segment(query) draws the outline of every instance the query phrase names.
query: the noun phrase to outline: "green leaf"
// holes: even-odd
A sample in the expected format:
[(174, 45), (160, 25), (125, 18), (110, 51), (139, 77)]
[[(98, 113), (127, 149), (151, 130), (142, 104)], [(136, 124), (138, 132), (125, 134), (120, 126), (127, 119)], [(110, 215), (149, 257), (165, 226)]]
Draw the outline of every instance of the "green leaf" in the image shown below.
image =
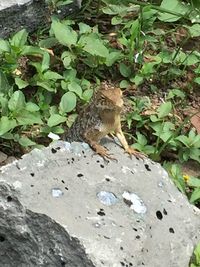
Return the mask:
[(34, 103), (30, 102), (27, 102), (26, 105), (25, 109), (28, 111), (32, 112), (39, 111), (40, 110), (39, 106)]
[(4, 116), (2, 116), (0, 120), (0, 135), (2, 135), (6, 133), (17, 126), (16, 120), (14, 119), (9, 119), (8, 117)]
[(109, 55), (109, 51), (108, 50), (103, 43), (103, 42), (97, 39), (89, 39), (88, 42), (83, 48), (83, 50), (94, 56), (99, 56), (105, 58)]
[(49, 53), (45, 52), (43, 55), (43, 58), (41, 67), (41, 71), (43, 72), (49, 69), (50, 61), (50, 57)]
[(200, 84), (200, 77), (198, 77), (193, 80), (198, 84)]
[(42, 119), (41, 121), (41, 116), (39, 112), (31, 112), (27, 110), (23, 110), (23, 112), (22, 112), (16, 116), (16, 119), (19, 125), (28, 125), (39, 124), (43, 124)]
[(177, 140), (184, 144), (186, 147), (190, 147), (189, 146), (190, 141), (187, 136), (181, 135), (175, 138), (175, 140)]
[(22, 29), (22, 30), (18, 32), (12, 37), (11, 42), (10, 42), (12, 46), (17, 47), (18, 47), (22, 48), (25, 44), (27, 41), (28, 34), (26, 30), (24, 29)]
[(44, 76), (45, 80), (55, 80), (55, 81), (59, 79), (64, 79), (62, 78), (64, 77), (59, 74), (55, 72), (51, 71), (48, 71), (44, 73)]
[(136, 84), (137, 86), (141, 84), (143, 82), (144, 78), (143, 76), (137, 75), (135, 77), (130, 79), (131, 81), (132, 82)]
[(40, 40), (39, 45), (40, 47), (47, 48), (51, 48), (57, 44), (58, 44), (58, 42), (56, 38), (54, 37), (50, 37), (42, 40)]
[(25, 106), (25, 97), (23, 93), (24, 92), (17, 90), (19, 91), (15, 91), (9, 100), (8, 105), (9, 110), (13, 111), (17, 111), (17, 112), (22, 110)]
[(189, 157), (194, 160), (195, 160), (200, 163), (200, 148), (195, 148), (193, 147), (189, 149)]
[(200, 179), (192, 176), (191, 175), (187, 182), (188, 186), (193, 187), (199, 187), (200, 189)]
[(167, 116), (171, 112), (172, 108), (172, 103), (170, 102), (166, 102), (162, 104), (161, 104), (159, 108), (158, 109), (158, 116), (159, 118), (163, 118)]
[(47, 82), (49, 81), (44, 81), (42, 82), (38, 81), (37, 80), (36, 85), (41, 87), (45, 89), (50, 92), (55, 92), (56, 90), (56, 88), (51, 86), (51, 83)]
[(181, 1), (177, 0), (163, 0), (161, 4), (161, 8), (166, 9), (173, 12), (173, 11), (178, 13), (181, 15), (179, 16), (173, 15), (169, 13), (166, 13), (160, 12), (158, 17), (159, 19), (159, 20), (167, 22), (173, 22), (178, 20), (185, 14), (189, 11), (190, 7), (182, 3)]
[(193, 192), (190, 198), (190, 202), (193, 203), (194, 203), (200, 200), (200, 188), (196, 188)]
[(126, 5), (118, 4), (112, 4), (108, 3), (110, 4), (105, 6), (107, 7), (102, 8), (103, 13), (110, 15), (114, 15), (121, 14), (125, 12), (126, 15), (128, 8), (129, 7), (124, 6)]
[(77, 24), (79, 25), (79, 32), (80, 34), (91, 33), (92, 29), (89, 25), (86, 24), (81, 22), (82, 23)]
[(114, 16), (111, 20), (111, 24), (113, 25), (117, 25), (122, 23), (123, 20), (122, 19), (120, 16)]
[(6, 40), (4, 40), (0, 38), (0, 53), (3, 52), (10, 52), (10, 46), (8, 41)]
[(185, 93), (182, 91), (178, 89), (171, 89), (169, 92), (168, 97), (167, 95), (167, 99), (171, 99), (175, 97), (176, 96), (181, 98), (182, 99), (186, 98), (185, 97)]
[(147, 144), (147, 140), (146, 137), (138, 132), (136, 133), (137, 137), (137, 141), (140, 145), (145, 146)]
[[(194, 254), (196, 258), (196, 262), (199, 266), (200, 264), (200, 243), (198, 243), (194, 251)], [(196, 267), (198, 267), (197, 265)]]
[(82, 94), (82, 90), (81, 86), (77, 83), (73, 81), (68, 85), (68, 87), (69, 91), (74, 92), (81, 98)]
[(93, 94), (93, 90), (91, 89), (86, 89), (83, 93), (81, 97), (81, 99), (82, 99), (87, 102), (90, 100)]
[(32, 140), (27, 137), (20, 137), (18, 141), (20, 145), (24, 147), (28, 147), (31, 146), (36, 145), (36, 143), (32, 141)]
[(109, 53), (109, 54), (106, 58), (106, 63), (105, 63), (107, 67), (111, 66), (122, 57), (122, 53), (120, 52), (113, 52)]
[(124, 64), (125, 63), (120, 63), (119, 66), (119, 68), (121, 75), (127, 78), (128, 77), (131, 75), (131, 67)]
[(200, 25), (198, 24), (192, 24), (194, 25), (190, 26), (187, 27), (191, 36), (192, 37), (196, 37), (200, 36)]
[(61, 101), (59, 107), (62, 113), (63, 112), (67, 112), (67, 113), (72, 111), (76, 106), (76, 95), (72, 92), (68, 92), (66, 93), (62, 96)]
[(28, 82), (23, 80), (20, 78), (15, 78), (15, 82), (19, 89), (22, 89), (28, 86), (30, 84)]
[(62, 23), (58, 21), (53, 21), (52, 26), (51, 26), (57, 40), (63, 45), (65, 45), (69, 47), (72, 45), (76, 45), (77, 41), (77, 33), (69, 26)]
[(128, 81), (126, 80), (122, 80), (120, 83), (120, 88), (126, 88), (130, 85)]
[(47, 124), (49, 127), (52, 127), (57, 125), (66, 121), (66, 117), (62, 116), (58, 114), (52, 114), (49, 118)]
[(10, 89), (11, 89), (11, 87), (8, 82), (6, 75), (1, 71), (0, 72), (0, 92), (8, 94)]

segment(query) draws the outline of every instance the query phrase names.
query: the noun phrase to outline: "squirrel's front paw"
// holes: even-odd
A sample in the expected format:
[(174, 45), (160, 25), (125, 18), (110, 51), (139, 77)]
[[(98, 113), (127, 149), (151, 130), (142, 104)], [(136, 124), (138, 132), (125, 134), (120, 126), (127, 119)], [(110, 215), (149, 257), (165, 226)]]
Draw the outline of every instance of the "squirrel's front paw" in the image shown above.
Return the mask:
[(140, 152), (129, 146), (125, 151), (125, 152), (129, 154), (132, 159), (132, 155), (133, 155), (137, 158), (143, 159), (147, 157), (147, 155), (143, 154), (145, 153)]

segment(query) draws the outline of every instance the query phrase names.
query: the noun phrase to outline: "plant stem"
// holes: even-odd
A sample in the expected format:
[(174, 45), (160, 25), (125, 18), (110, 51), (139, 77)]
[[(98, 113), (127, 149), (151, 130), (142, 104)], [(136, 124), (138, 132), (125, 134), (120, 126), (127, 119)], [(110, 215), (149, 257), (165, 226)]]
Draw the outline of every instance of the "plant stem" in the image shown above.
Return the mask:
[(185, 15), (180, 13), (179, 13), (163, 8), (159, 6), (153, 5), (148, 3), (140, 2), (142, 1), (133, 0), (128, 1), (130, 2), (137, 5), (144, 6), (149, 6), (153, 9), (157, 10), (161, 12), (170, 14), (175, 16), (182, 17)]

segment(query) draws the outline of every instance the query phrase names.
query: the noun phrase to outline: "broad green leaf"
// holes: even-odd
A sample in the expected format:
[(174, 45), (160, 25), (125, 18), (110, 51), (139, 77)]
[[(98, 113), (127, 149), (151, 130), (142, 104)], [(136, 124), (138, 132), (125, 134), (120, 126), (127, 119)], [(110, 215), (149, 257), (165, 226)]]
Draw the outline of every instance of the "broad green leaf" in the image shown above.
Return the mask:
[(42, 73), (43, 72), (49, 69), (50, 61), (50, 57), (49, 53), (45, 52), (43, 56), (43, 58), (41, 68)]
[(136, 84), (134, 85), (139, 85), (143, 82), (144, 78), (143, 76), (137, 75), (129, 80), (132, 80), (130, 81)]
[(40, 110), (39, 106), (32, 102), (27, 102), (25, 108), (26, 110), (32, 112), (39, 111)]
[(18, 141), (20, 145), (24, 147), (28, 147), (31, 146), (36, 145), (36, 143), (32, 141), (32, 140), (27, 137), (20, 137)]
[(18, 32), (12, 37), (11, 42), (10, 42), (12, 46), (18, 47), (22, 48), (25, 44), (27, 41), (28, 34), (26, 30), (24, 29), (22, 29), (22, 30)]
[(200, 163), (200, 148), (197, 148), (193, 147), (189, 149), (189, 154), (190, 158)]
[(200, 84), (200, 77), (198, 77), (193, 80), (198, 84)]
[(43, 124), (42, 119), (41, 121), (41, 116), (39, 112), (31, 112), (27, 110), (23, 110), (23, 112), (22, 112), (16, 116), (16, 119), (19, 125), (28, 125), (39, 124)]
[(126, 88), (131, 84), (126, 80), (122, 80), (120, 83), (120, 88)]
[(47, 122), (47, 125), (50, 127), (52, 127), (57, 125), (66, 121), (66, 117), (62, 116), (58, 114), (52, 114), (49, 118)]
[(196, 201), (200, 200), (200, 188), (196, 188), (193, 192), (190, 198), (190, 202), (193, 203), (198, 202)]
[(74, 92), (81, 98), (82, 94), (82, 90), (81, 86), (77, 83), (73, 81), (68, 85), (68, 87), (69, 91)]
[(181, 1), (177, 0), (163, 0), (161, 4), (161, 8), (166, 9), (173, 12), (173, 11), (178, 13), (181, 15), (179, 16), (173, 15), (169, 13), (166, 13), (160, 12), (158, 17), (159, 19), (159, 20), (167, 22), (173, 22), (178, 20), (185, 14), (190, 10), (190, 7), (182, 3)]
[(147, 144), (147, 140), (146, 137), (138, 132), (136, 133), (137, 137), (137, 141), (140, 145), (145, 146)]
[(105, 58), (109, 55), (109, 51), (108, 50), (103, 43), (103, 42), (97, 39), (92, 40), (92, 38), (83, 48), (83, 50), (94, 56), (99, 56)]
[(199, 58), (195, 55), (193, 54), (189, 54), (191, 55), (187, 55), (187, 56), (184, 62), (183, 61), (184, 65), (185, 65), (189, 66), (194, 65), (199, 62)]
[[(200, 242), (199, 242), (196, 247), (194, 251), (194, 252), (196, 259), (196, 263), (200, 265)], [(198, 267), (197, 265), (196, 267)]]
[(1, 112), (1, 116), (5, 116), (8, 115), (8, 99), (5, 95), (0, 93), (0, 102)]
[(170, 99), (175, 97), (176, 96), (181, 98), (182, 99), (186, 98), (185, 97), (185, 93), (182, 91), (178, 89), (171, 89), (169, 92), (168, 97), (167, 95), (167, 99)]
[(39, 46), (45, 48), (51, 48), (57, 44), (58, 42), (56, 38), (54, 37), (51, 37), (44, 39), (39, 42)]
[(2, 92), (8, 94), (10, 89), (11, 89), (11, 87), (8, 82), (6, 75), (1, 71), (0, 72), (0, 92)]
[(159, 108), (158, 109), (158, 116), (159, 118), (163, 118), (167, 116), (171, 112), (172, 108), (172, 103), (170, 102), (166, 102), (162, 104), (161, 104)]
[(91, 98), (93, 94), (93, 90), (91, 89), (86, 89), (83, 93), (81, 97), (84, 101), (88, 102)]
[(175, 140), (177, 140), (184, 144), (186, 147), (190, 147), (189, 146), (190, 141), (187, 136), (181, 135), (175, 138)]
[(65, 45), (69, 47), (72, 45), (76, 45), (77, 39), (77, 34), (71, 27), (64, 24), (58, 21), (53, 21), (52, 25), (52, 29), (54, 33), (57, 40), (63, 45)]
[(131, 67), (126, 65), (127, 64), (121, 63), (119, 64), (119, 68), (121, 75), (127, 78), (128, 77), (131, 75)]
[(188, 186), (193, 187), (199, 187), (200, 189), (200, 179), (192, 176), (190, 176), (187, 182)]
[(25, 106), (25, 97), (23, 93), (24, 92), (17, 90), (19, 91), (15, 91), (9, 100), (8, 105), (9, 110), (18, 112), (22, 110)]
[(111, 20), (111, 24), (113, 25), (117, 25), (122, 23), (123, 20), (122, 19), (120, 16), (114, 16)]
[(9, 119), (8, 117), (4, 116), (2, 116), (0, 120), (0, 135), (2, 135), (6, 133), (17, 126), (16, 120), (14, 119)]
[(55, 80), (55, 81), (59, 79), (64, 79), (62, 78), (64, 77), (59, 74), (55, 72), (51, 71), (48, 71), (44, 73), (44, 76), (45, 80)]
[(30, 84), (28, 82), (23, 80), (20, 78), (15, 78), (15, 84), (19, 87), (17, 88), (22, 89), (28, 86)]
[(51, 86), (51, 83), (47, 82), (49, 81), (38, 82), (40, 81), (36, 82), (36, 85), (41, 87), (45, 89), (50, 92), (55, 92), (56, 90), (56, 88)]
[(46, 52), (40, 48), (36, 46), (28, 46), (26, 45), (22, 47), (21, 55), (38, 55), (38, 54), (43, 56), (44, 53), (48, 53)]
[(10, 46), (8, 41), (0, 38), (0, 53), (3, 52), (10, 52)]
[(200, 36), (200, 24), (192, 24), (194, 25), (190, 26), (187, 27), (190, 33), (191, 37), (196, 37)]
[(76, 95), (72, 92), (68, 92), (66, 93), (62, 96), (59, 106), (59, 107), (62, 113), (63, 112), (67, 112), (67, 113), (72, 111), (76, 106)]
[(122, 53), (120, 52), (113, 52), (109, 53), (109, 54), (106, 58), (106, 63), (105, 63), (107, 67), (111, 66), (122, 57)]
[(106, 6), (107, 7), (102, 8), (103, 13), (110, 15), (114, 15), (121, 14), (125, 12), (126, 15), (128, 9), (129, 8), (124, 5), (120, 4), (115, 5), (117, 4), (110, 4)]
[(82, 23), (77, 24), (79, 25), (79, 33), (81, 34), (90, 33), (92, 30), (92, 28), (88, 25), (84, 23), (80, 22)]

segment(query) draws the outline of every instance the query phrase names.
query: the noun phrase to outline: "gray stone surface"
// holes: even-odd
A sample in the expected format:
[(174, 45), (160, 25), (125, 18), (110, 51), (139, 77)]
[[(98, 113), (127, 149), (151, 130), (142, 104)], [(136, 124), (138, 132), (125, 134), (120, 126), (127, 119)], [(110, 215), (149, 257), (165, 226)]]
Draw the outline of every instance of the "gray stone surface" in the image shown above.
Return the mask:
[(35, 213), (24, 208), (19, 201), (14, 190), (9, 186), (4, 183), (0, 182), (0, 262), (0, 266), (16, 267), (38, 266), (72, 266), (76, 267), (85, 266), (94, 266), (90, 260), (87, 257), (83, 248), (77, 238), (70, 237), (66, 230), (46, 215)]
[[(51, 13), (48, 6), (45, 2), (45, 0), (0, 0), (0, 38), (4, 38), (9, 36), (10, 34), (15, 32), (21, 29), (21, 28), (25, 28), (29, 31), (34, 31), (38, 29), (38, 27), (43, 26), (48, 23), (49, 23), (50, 19)], [(62, 18), (71, 13), (77, 10), (81, 5), (81, 0), (74, 0), (72, 4), (62, 6), (54, 12), (61, 18)]]
[[(125, 266), (144, 267), (187, 267), (194, 247), (200, 237), (200, 213), (198, 209), (188, 203), (187, 199), (179, 192), (168, 177), (166, 172), (158, 164), (145, 160), (130, 159), (119, 146), (109, 142), (105, 144), (112, 150), (118, 161), (111, 161), (107, 164), (83, 144), (73, 144), (58, 142), (51, 147), (41, 150), (34, 150), (29, 154), (25, 155), (23, 159), (1, 168), (1, 174), (0, 179), (2, 186), (8, 188), (0, 190), (2, 206), (13, 204), (12, 212), (8, 211), (7, 218), (0, 223), (0, 235), (10, 233), (10, 241), (18, 235), (18, 244), (23, 243), (24, 237), (29, 234), (35, 242), (34, 252), (41, 259), (42, 254), (47, 255), (47, 250), (57, 248), (58, 237), (62, 235), (64, 239), (60, 239), (59, 248), (55, 254), (54, 261), (58, 256), (58, 252), (60, 248), (60, 255), (67, 263), (68, 255), (72, 252), (70, 243), (65, 241), (69, 236), (75, 248), (79, 249), (78, 253), (84, 258), (85, 265), (78, 266), (95, 266), (118, 267)], [(18, 222), (13, 226), (12, 213), (16, 208), (16, 202), (20, 213), (28, 215), (20, 215), (20, 219), (24, 216), (29, 218), (21, 222), (18, 231)], [(20, 251), (16, 241), (13, 246), (11, 241), (7, 256), (11, 255), (13, 251), (19, 254), (29, 253), (29, 249)], [(39, 261), (33, 265), (29, 264), (25, 261), (25, 266), (60, 266), (51, 264), (47, 265), (42, 265)], [(6, 220), (6, 231), (2, 230), (1, 224)], [(7, 240), (5, 235), (5, 239), (0, 245), (7, 246)], [(75, 266), (76, 260), (74, 255), (74, 263), (63, 266)], [(7, 183), (16, 188), (14, 192)], [(28, 248), (32, 246), (30, 241)], [(47, 230), (49, 234), (49, 240), (47, 234)]]

